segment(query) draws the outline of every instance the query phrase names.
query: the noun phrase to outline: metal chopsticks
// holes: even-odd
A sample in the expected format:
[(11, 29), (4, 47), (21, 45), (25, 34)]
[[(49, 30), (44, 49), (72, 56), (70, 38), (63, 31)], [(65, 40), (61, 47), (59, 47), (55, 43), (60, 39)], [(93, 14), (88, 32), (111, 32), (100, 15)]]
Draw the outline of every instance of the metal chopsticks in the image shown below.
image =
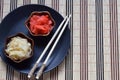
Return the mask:
[[(49, 59), (53, 51), (56, 46), (63, 32), (63, 33), (68, 23), (71, 16), (70, 14), (69, 17), (67, 15), (59, 26), (55, 33), (54, 33), (53, 37), (51, 39), (43, 51), (42, 53), (28, 74), (28, 78), (30, 78), (33, 74), (35, 70), (37, 67), (42, 58), (45, 54), (49, 47), (55, 38), (57, 36), (58, 32), (60, 32), (57, 38), (55, 41), (49, 53), (48, 54), (47, 58), (45, 60), (41, 66), (41, 68), (39, 69), (38, 73), (37, 72), (36, 79), (39, 79), (39, 77), (40, 77), (44, 69), (46, 67), (46, 64), (48, 60)], [(62, 30), (60, 31), (60, 29)], [(63, 25), (63, 24), (65, 24)], [(63, 28), (62, 27), (63, 26)], [(66, 21), (66, 22), (65, 22)], [(62, 29), (61, 28), (62, 28)]]

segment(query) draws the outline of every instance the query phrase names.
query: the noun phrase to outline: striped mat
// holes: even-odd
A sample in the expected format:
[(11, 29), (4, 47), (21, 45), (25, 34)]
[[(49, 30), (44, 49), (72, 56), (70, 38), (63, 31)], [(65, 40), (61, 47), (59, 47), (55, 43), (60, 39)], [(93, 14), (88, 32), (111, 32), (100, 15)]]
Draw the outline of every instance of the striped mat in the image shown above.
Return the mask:
[[(120, 80), (120, 69), (119, 71), (120, 65), (119, 67), (120, 61), (120, 51), (119, 53), (120, 47), (120, 26), (120, 0), (0, 0), (0, 23), (4, 17), (10, 12), (16, 8), (23, 5), (30, 4), (39, 4), (46, 5), (56, 10), (63, 16), (67, 15), (68, 14), (72, 14), (72, 17), (69, 24), (71, 32), (71, 44), (70, 48), (68, 52), (69, 53), (62, 63), (59, 66), (52, 70), (44, 74), (43, 74), (39, 80)], [(27, 75), (25, 74), (20, 73), (16, 71), (9, 66), (4, 63), (0, 57), (0, 80), (36, 80), (33, 76), (32, 79), (27, 79)]]

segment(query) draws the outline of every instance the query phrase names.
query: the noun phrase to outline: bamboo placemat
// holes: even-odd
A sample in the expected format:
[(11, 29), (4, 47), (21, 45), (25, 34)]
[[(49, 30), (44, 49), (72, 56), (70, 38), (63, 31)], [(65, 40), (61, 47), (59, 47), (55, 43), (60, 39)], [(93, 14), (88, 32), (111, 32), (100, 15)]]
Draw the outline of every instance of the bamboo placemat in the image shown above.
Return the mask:
[[(120, 51), (119, 53), (120, 47), (120, 26), (120, 0), (0, 0), (0, 23), (4, 17), (11, 11), (20, 6), (28, 4), (40, 4), (48, 6), (56, 10), (63, 16), (64, 16), (71, 13), (72, 17), (69, 24), (71, 32), (71, 45), (67, 56), (63, 62), (57, 67), (49, 72), (46, 73), (42, 75), (42, 77), (38, 80), (120, 80), (119, 75), (120, 77), (119, 63), (120, 65)], [(26, 75), (18, 72), (14, 70), (9, 66), (4, 63), (0, 57), (0, 80), (28, 80)], [(33, 78), (29, 80), (35, 80), (33, 76)]]

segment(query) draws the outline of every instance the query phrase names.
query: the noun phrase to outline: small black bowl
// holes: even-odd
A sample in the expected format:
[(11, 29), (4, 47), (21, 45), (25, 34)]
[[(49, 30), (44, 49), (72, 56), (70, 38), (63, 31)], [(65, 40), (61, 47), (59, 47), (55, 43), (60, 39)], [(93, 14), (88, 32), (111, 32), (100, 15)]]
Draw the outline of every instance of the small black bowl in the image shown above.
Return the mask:
[[(9, 58), (16, 63), (19, 63), (25, 60), (30, 58), (31, 56), (32, 58), (33, 53), (34, 41), (30, 38), (25, 35), (26, 34), (20, 33), (18, 33), (12, 36), (8, 37), (7, 38), (5, 43), (4, 52), (7, 58), (8, 57)], [(23, 58), (19, 60), (15, 60), (9, 56), (5, 50), (6, 48), (7, 50), (7, 44), (12, 40), (10, 39), (17, 36), (22, 37), (22, 38), (27, 39), (27, 41), (31, 44), (31, 48), (32, 50), (29, 57)]]
[[(51, 15), (48, 11), (33, 11), (25, 22), (25, 25), (32, 36), (48, 36), (54, 27), (55, 26), (55, 22)], [(45, 34), (36, 34), (32, 33), (32, 31), (30, 29), (30, 22), (29, 24), (30, 20), (30, 18), (34, 15), (38, 15), (39, 16), (44, 15), (48, 15), (49, 19), (52, 21), (51, 28), (49, 32)]]

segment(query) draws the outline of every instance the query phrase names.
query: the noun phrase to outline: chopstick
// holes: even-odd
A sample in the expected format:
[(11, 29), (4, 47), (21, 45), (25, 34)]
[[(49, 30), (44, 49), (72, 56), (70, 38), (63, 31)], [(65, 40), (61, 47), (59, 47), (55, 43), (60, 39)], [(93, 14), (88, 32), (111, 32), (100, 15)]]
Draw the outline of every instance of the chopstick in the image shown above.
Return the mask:
[[(64, 30), (65, 30), (66, 26), (68, 24), (68, 22), (71, 16), (71, 15), (69, 17), (67, 16), (64, 19), (58, 28), (53, 36), (45, 48), (42, 53), (41, 56), (39, 57), (35, 64), (32, 68), (28, 74), (28, 78), (30, 78), (33, 74), (39, 63), (41, 61), (42, 58), (45, 54), (49, 47), (57, 35), (63, 25), (63, 27), (59, 35), (58, 36), (50, 51), (48, 54), (47, 58), (45, 60), (43, 63), (37, 74), (36, 79), (39, 79), (39, 77), (40, 77), (44, 69), (46, 67), (46, 64), (48, 60), (50, 57), (54, 49), (55, 48)], [(64, 27), (63, 24), (64, 24)], [(68, 18), (68, 19), (67, 18)], [(67, 20), (66, 19), (67, 19)], [(66, 21), (66, 22), (65, 22)], [(65, 23), (65, 24), (64, 24)]]
[(51, 55), (57, 44), (59, 40), (65, 29), (71, 16), (72, 15), (70, 15), (63, 27), (57, 38), (50, 51), (48, 54), (47, 58), (45, 60), (42, 65), (37, 74), (36, 79), (40, 79), (39, 78), (41, 75), (43, 71), (46, 66), (46, 64)]
[(51, 44), (57, 35), (63, 24), (67, 18), (67, 16), (66, 16), (56, 31), (51, 39), (47, 45), (38, 59), (35, 64), (30, 71), (28, 75), (28, 78), (30, 78), (33, 74), (38, 65), (42, 58), (45, 54)]

